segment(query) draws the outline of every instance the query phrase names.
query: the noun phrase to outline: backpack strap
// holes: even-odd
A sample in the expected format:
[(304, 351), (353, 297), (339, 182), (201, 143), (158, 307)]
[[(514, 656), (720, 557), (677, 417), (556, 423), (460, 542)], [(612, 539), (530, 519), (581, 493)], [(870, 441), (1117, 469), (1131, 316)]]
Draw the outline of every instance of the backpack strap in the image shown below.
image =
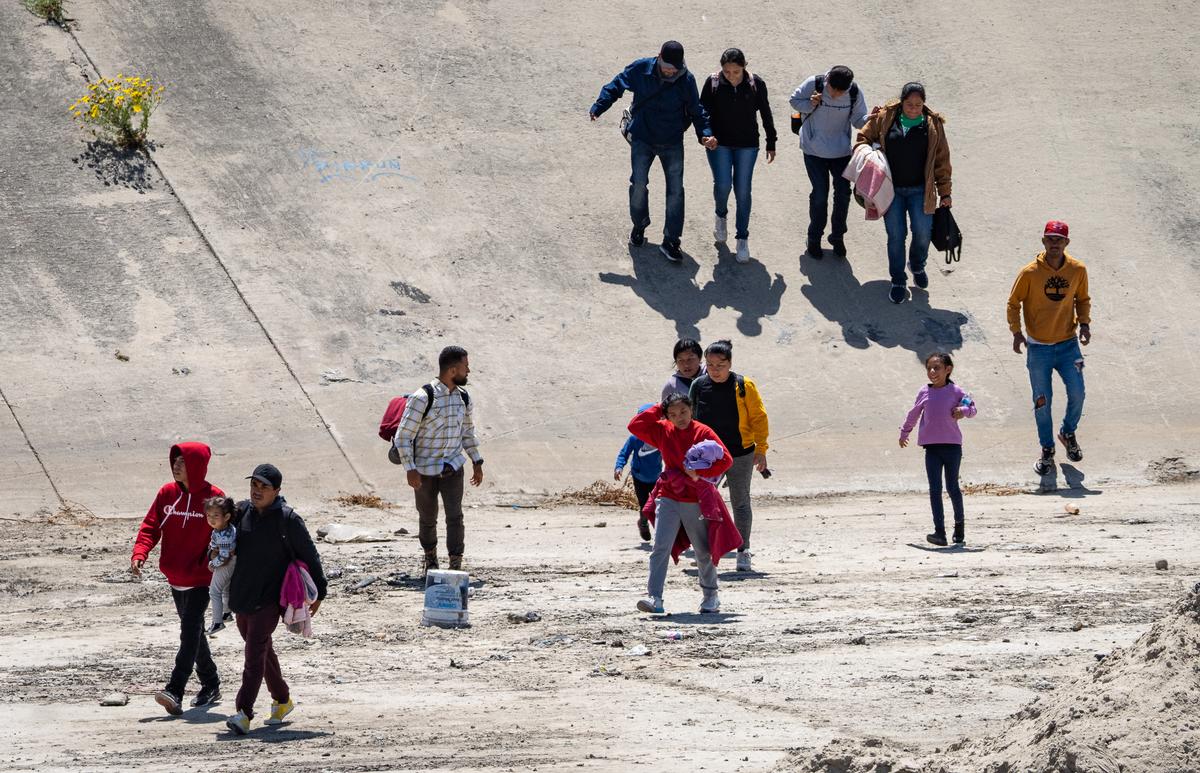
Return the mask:
[(717, 71), (710, 74), (710, 87), (713, 92), (715, 92), (719, 86), (721, 72)]
[(739, 397), (744, 400), (746, 396), (746, 391), (745, 380), (744, 376), (740, 375), (736, 375), (736, 382), (738, 387)]
[(458, 391), (464, 404), (464, 407), (469, 408), (470, 406), (470, 399), (469, 395), (465, 389), (460, 388), (456, 391)]
[(422, 417), (422, 422), (426, 419), (432, 407), (434, 400), (434, 393), (432, 385), (428, 383), (422, 384), (422, 389), (425, 393), (427, 397), (427, 403), (424, 409)]
[(283, 505), (281, 515), (278, 525), (279, 535), (287, 553), (290, 563), (296, 561), (296, 555), (287, 536), (288, 523), (294, 514), (294, 510), (289, 506)]
[[(757, 84), (754, 76), (749, 70), (744, 70), (744, 78), (749, 83), (752, 93), (757, 94)], [(721, 71), (710, 74), (710, 86), (712, 91), (715, 92), (719, 86)]]
[(825, 82), (825, 77), (822, 73), (821, 75), (815, 75), (814, 86), (815, 93), (823, 93)]

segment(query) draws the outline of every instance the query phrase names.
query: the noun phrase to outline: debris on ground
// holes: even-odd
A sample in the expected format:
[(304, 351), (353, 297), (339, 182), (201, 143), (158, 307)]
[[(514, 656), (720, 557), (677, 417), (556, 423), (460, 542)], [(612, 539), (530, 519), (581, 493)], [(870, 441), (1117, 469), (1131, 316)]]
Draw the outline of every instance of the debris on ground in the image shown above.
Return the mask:
[(636, 511), (638, 507), (637, 497), (632, 484), (632, 477), (627, 477), (624, 483), (616, 485), (608, 481), (600, 480), (582, 489), (563, 492), (552, 500), (552, 504), (599, 505), (616, 506)]
[(317, 532), (318, 538), (326, 542), (335, 544), (346, 543), (381, 542), (393, 541), (396, 536), (384, 529), (356, 526), (345, 524), (327, 524), (318, 528)]
[(333, 500), (344, 506), (352, 506), (377, 509), (389, 509), (393, 506), (374, 494), (341, 494)]
[(508, 613), (507, 618), (509, 622), (520, 624), (538, 622), (542, 620), (540, 613), (533, 610), (522, 613), (515, 613), (517, 612)]
[(100, 700), (99, 705), (106, 707), (124, 706), (128, 704), (128, 696), (125, 692), (115, 691), (105, 695)]

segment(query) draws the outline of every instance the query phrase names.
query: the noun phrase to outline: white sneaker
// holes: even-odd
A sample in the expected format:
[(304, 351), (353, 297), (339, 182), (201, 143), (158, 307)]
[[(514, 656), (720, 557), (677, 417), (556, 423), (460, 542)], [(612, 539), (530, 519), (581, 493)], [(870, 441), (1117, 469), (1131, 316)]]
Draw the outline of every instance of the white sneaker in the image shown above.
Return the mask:
[(735, 258), (738, 263), (748, 263), (751, 258), (748, 247), (748, 239), (737, 239), (736, 255)]
[(751, 559), (751, 555), (750, 551), (742, 551), (737, 553), (736, 569), (740, 572), (752, 572)]
[(720, 604), (718, 590), (705, 590), (702, 602), (699, 611), (704, 614), (720, 612)]
[(662, 614), (665, 612), (662, 600), (654, 597), (647, 597), (638, 601), (636, 606), (638, 610), (650, 614)]
[(718, 242), (723, 243), (727, 241), (727, 218), (718, 216), (715, 219), (714, 232), (713, 232), (715, 241)]

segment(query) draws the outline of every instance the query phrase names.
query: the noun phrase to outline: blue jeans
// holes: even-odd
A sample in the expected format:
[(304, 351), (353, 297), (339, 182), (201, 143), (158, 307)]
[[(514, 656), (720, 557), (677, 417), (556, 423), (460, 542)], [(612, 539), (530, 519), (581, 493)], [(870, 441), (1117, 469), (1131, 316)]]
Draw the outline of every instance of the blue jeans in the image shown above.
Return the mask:
[(925, 186), (895, 187), (895, 196), (891, 205), (884, 215), (890, 276), (893, 285), (902, 286), (907, 285), (907, 276), (905, 272), (905, 244), (909, 222), (911, 222), (912, 238), (908, 251), (908, 263), (914, 274), (924, 272), (931, 238), (932, 226), (932, 215), (924, 213)]
[(803, 158), (812, 189), (809, 198), (809, 221), (807, 238), (810, 243), (818, 243), (823, 235), (828, 215), (828, 203), (831, 177), (833, 184), (833, 208), (830, 235), (831, 239), (841, 239), (847, 231), (847, 221), (851, 190), (850, 182), (841, 176), (851, 157), (849, 156), (831, 159), (814, 156), (806, 153)]
[(925, 448), (925, 463), (929, 488), (932, 514), (935, 532), (944, 535), (945, 531), (944, 514), (944, 506), (942, 496), (942, 478), (944, 473), (946, 491), (951, 499), (956, 530), (961, 530), (964, 520), (964, 511), (963, 498), (959, 482), (960, 469), (962, 456), (962, 446), (958, 444), (926, 444)]
[(1035, 419), (1041, 447), (1054, 447), (1051, 412), (1052, 398), (1052, 372), (1057, 371), (1065, 386), (1067, 397), (1067, 407), (1061, 426), (1062, 433), (1070, 434), (1076, 432), (1082, 413), (1085, 396), (1083, 369), (1083, 360), (1078, 339), (1073, 337), (1065, 341), (1054, 344), (1027, 344), (1027, 363), (1032, 391)]
[(706, 150), (707, 156), (713, 174), (714, 182), (713, 190), (716, 217), (725, 218), (728, 213), (728, 198), (732, 188), (736, 199), (736, 239), (748, 239), (748, 225), (750, 216), (752, 199), (752, 177), (759, 149), (755, 147), (735, 147), (719, 146), (714, 150)]
[(664, 172), (666, 187), (666, 211), (663, 242), (679, 246), (684, 218), (684, 190), (683, 186), (684, 154), (682, 136), (678, 143), (667, 145), (653, 145), (634, 139), (631, 146), (632, 173), (630, 178), (629, 199), (630, 216), (634, 227), (646, 228), (650, 223), (648, 192), (649, 170), (655, 158), (659, 159)]

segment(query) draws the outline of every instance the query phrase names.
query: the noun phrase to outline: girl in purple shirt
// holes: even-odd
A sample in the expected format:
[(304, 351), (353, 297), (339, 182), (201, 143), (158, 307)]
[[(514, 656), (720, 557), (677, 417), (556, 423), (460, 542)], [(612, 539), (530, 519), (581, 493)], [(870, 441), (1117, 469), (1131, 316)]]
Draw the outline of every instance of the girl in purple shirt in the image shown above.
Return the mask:
[(962, 456), (962, 435), (957, 423), (960, 419), (974, 417), (978, 411), (969, 393), (950, 380), (954, 364), (949, 353), (939, 352), (927, 356), (925, 363), (929, 383), (920, 390), (900, 429), (899, 446), (907, 447), (910, 435), (919, 418), (918, 444), (925, 449), (925, 464), (929, 485), (934, 531), (926, 540), (937, 546), (947, 546), (942, 495), (942, 478), (944, 473), (946, 488), (952, 503), (954, 518), (953, 542), (958, 546), (965, 542), (963, 500), (959, 482), (959, 473)]

